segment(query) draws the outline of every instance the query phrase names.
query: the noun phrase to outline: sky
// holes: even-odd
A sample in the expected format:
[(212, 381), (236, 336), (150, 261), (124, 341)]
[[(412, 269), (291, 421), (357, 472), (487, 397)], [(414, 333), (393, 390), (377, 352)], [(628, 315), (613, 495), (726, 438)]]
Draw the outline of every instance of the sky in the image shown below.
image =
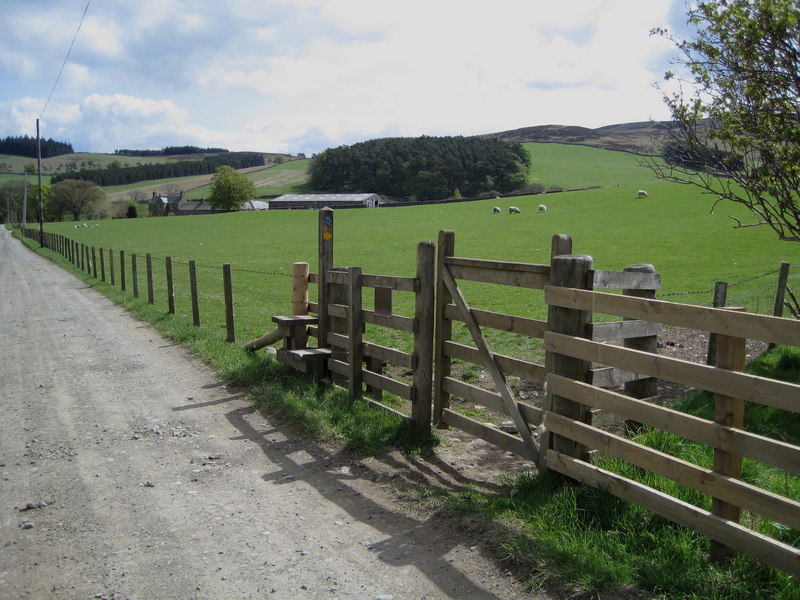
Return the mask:
[(40, 119), (41, 136), (71, 143), (78, 152), (112, 152), (118, 149), (153, 149), (182, 145), (311, 155), (328, 148), (376, 138), (403, 136), (475, 135), (546, 124), (576, 125), (590, 127), (669, 118), (657, 87), (675, 54), (674, 45), (649, 31), (663, 25), (679, 32), (686, 22), (686, 0), (402, 0), (90, 0), (65, 0), (1, 0), (0, 5), (0, 136), (36, 135), (36, 118)]

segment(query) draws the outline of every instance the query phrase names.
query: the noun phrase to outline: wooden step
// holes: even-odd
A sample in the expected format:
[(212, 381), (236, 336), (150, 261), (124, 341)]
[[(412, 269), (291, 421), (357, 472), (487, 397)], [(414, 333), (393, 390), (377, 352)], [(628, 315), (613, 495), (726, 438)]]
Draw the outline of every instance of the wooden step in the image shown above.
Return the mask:
[(301, 349), (287, 350), (286, 353), (293, 358), (306, 361), (319, 360), (330, 358), (331, 354), (331, 348), (305, 348)]
[(302, 315), (284, 316), (278, 315), (280, 316), (273, 316), (271, 320), (281, 326), (286, 326), (288, 327), (300, 325), (309, 325), (318, 324), (318, 316), (314, 315)]

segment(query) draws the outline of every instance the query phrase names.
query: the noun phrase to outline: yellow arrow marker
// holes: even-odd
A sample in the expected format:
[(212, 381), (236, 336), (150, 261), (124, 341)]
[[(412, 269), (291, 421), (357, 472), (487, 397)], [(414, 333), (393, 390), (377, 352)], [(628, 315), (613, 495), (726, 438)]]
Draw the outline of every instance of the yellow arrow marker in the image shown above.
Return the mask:
[(331, 233), (329, 232), (324, 232), (322, 236), (324, 240), (328, 241), (329, 240), (333, 237)]

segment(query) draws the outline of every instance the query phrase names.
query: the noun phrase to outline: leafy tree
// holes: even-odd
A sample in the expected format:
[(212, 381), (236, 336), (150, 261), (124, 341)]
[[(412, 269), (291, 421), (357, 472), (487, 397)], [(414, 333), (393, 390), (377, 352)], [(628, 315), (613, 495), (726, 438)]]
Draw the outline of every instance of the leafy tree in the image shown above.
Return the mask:
[(99, 187), (89, 181), (68, 179), (60, 181), (52, 186), (52, 210), (54, 214), (61, 216), (58, 220), (66, 214), (71, 214), (74, 220), (80, 220), (82, 215), (87, 216), (102, 210), (102, 206), (106, 199), (106, 193)]
[[(681, 55), (676, 63), (684, 68), (679, 92), (664, 92), (664, 100), (671, 110), (674, 121), (667, 146), (667, 165), (647, 162), (658, 176), (697, 186), (718, 197), (713, 206), (724, 199), (744, 205), (756, 216), (753, 223), (743, 223), (735, 217), (736, 227), (767, 225), (783, 240), (800, 242), (800, 207), (797, 200), (800, 187), (800, 10), (794, 0), (712, 0), (697, 2), (688, 12), (688, 21), (697, 31), (692, 40), (677, 39), (662, 28), (653, 32), (674, 42)], [(664, 79), (678, 79), (679, 75), (668, 71)]]
[(236, 210), (245, 202), (256, 196), (256, 187), (246, 176), (229, 166), (220, 166), (213, 177), (210, 186), (209, 202), (215, 210)]

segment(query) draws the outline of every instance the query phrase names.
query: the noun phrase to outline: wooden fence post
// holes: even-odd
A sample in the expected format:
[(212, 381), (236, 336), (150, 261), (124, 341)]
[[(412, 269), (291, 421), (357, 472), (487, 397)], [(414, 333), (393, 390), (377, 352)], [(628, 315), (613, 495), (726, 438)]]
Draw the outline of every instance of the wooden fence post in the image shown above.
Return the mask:
[(235, 328), (234, 323), (233, 300), (231, 266), (227, 263), (223, 265), (223, 280), (226, 322), (227, 335), (226, 340), (230, 343), (235, 343)]
[(168, 314), (175, 314), (175, 308), (174, 287), (172, 265), (171, 257), (165, 257), (166, 282), (167, 288)]
[(120, 286), (122, 291), (126, 291), (126, 279), (125, 258), (125, 254), (124, 250), (120, 250), (119, 255), (120, 280)]
[(330, 319), (327, 308), (329, 302), (328, 271), (333, 267), (334, 253), (334, 242), (333, 238), (334, 230), (333, 210), (327, 207), (319, 210), (318, 221), (318, 317), (318, 347), (329, 347), (327, 336), (330, 326)]
[(308, 302), (309, 274), (310, 270), (309, 263), (303, 262), (297, 262), (292, 264), (292, 287), (291, 314), (294, 316), (308, 315)]
[[(575, 254), (566, 254), (552, 257), (551, 262), (550, 285), (570, 288), (591, 289), (590, 275), (593, 263), (592, 256)], [(592, 312), (583, 311), (554, 306), (548, 306), (548, 330), (569, 336), (586, 337), (587, 325), (591, 322)], [(591, 366), (590, 362), (555, 353), (547, 353), (552, 354), (546, 362), (552, 369), (552, 373), (580, 381), (586, 381)], [(578, 422), (587, 423), (591, 415), (586, 406), (572, 400), (553, 394), (547, 394), (551, 396), (548, 403), (554, 413), (565, 416)], [(546, 456), (545, 448), (549, 448), (566, 455), (584, 460), (588, 458), (586, 448), (573, 440), (547, 432), (547, 439), (543, 440), (541, 456)]]
[(152, 306), (154, 303), (154, 289), (153, 280), (152, 261), (152, 257), (150, 253), (146, 253), (146, 272), (148, 295), (148, 303)]
[(414, 355), (416, 359), (416, 366), (413, 372), (413, 393), (411, 411), (411, 418), (418, 431), (429, 431), (431, 424), (431, 418), (433, 387), (433, 369), (434, 295), (436, 250), (434, 242), (428, 241), (419, 243), (417, 247), (416, 288), (415, 302), (416, 328), (414, 335)]
[(441, 274), (444, 269), (445, 259), (454, 255), (455, 235), (453, 231), (443, 230), (439, 232), (438, 242), (435, 304), (434, 365), (433, 414), (434, 426), (441, 429), (447, 428), (446, 424), (442, 422), (443, 411), (450, 405), (450, 396), (444, 389), (444, 378), (451, 376), (451, 359), (444, 354), (444, 344), (452, 338), (452, 322), (445, 318), (445, 307), (453, 301)]
[(108, 249), (109, 257), (110, 280), (111, 286), (115, 285), (115, 280), (114, 257), (114, 253), (113, 249)]
[[(715, 282), (715, 287), (712, 305), (715, 308), (721, 308), (726, 305), (727, 297), (727, 282)], [(717, 334), (712, 332), (709, 335), (707, 357), (706, 364), (713, 367), (715, 364), (717, 352)]]
[(134, 253), (132, 253), (131, 258), (131, 274), (133, 285), (133, 294), (134, 298), (138, 298), (138, 278), (137, 259), (137, 255)]
[(96, 249), (93, 245), (92, 250), (92, 260), (91, 258), (93, 275), (94, 279), (97, 279), (97, 274), (96, 253)]
[[(393, 307), (393, 290), (389, 287), (374, 287), (374, 311), (376, 315), (391, 316)], [(366, 366), (367, 370), (371, 372), (381, 374), (386, 363), (381, 359), (373, 356), (365, 357)], [(368, 385), (366, 387), (366, 391), (369, 396), (378, 402), (382, 401), (383, 395), (383, 390), (379, 387)]]
[(356, 398), (361, 398), (363, 394), (363, 377), (362, 373), (363, 355), (363, 349), (362, 345), (364, 324), (362, 309), (363, 305), (362, 290), (362, 271), (360, 267), (350, 267), (346, 270), (348, 275), (347, 296), (347, 303), (349, 315), (347, 327), (348, 346), (347, 350), (350, 369), (348, 388), (350, 396)]
[(105, 282), (106, 280), (105, 263), (105, 257), (104, 259), (105, 252), (103, 248), (100, 248), (99, 253), (100, 257), (101, 275), (101, 281)]
[[(650, 398), (657, 395), (658, 379), (653, 377), (649, 377), (639, 380), (626, 382), (623, 387), (625, 394), (637, 399)], [(657, 335), (634, 338), (626, 338), (623, 342), (623, 347), (653, 353), (658, 353)], [(621, 294), (646, 299), (656, 299), (656, 289), (623, 289)], [(649, 264), (638, 264), (625, 267), (624, 272), (656, 274), (655, 266)], [(628, 431), (638, 430), (642, 424), (626, 419), (625, 424)]]
[[(297, 262), (292, 265), (291, 311), (293, 316), (301, 316), (308, 315), (308, 298), (309, 276), (310, 268), (309, 263), (301, 262)], [(307, 328), (302, 328), (294, 338), (297, 347), (301, 348), (306, 347), (308, 339)], [(322, 348), (323, 341), (320, 335), (317, 345)], [(319, 310), (321, 315), (322, 309)]]
[(196, 269), (196, 264), (194, 260), (189, 260), (189, 271), (190, 287), (193, 322), (194, 326), (200, 326), (199, 302), (197, 286)]
[[(745, 367), (746, 353), (746, 339), (724, 335), (717, 336), (716, 363), (717, 368), (739, 371), (743, 371)], [(720, 394), (716, 394), (715, 411), (715, 423), (739, 429), (744, 429), (744, 401)], [(741, 479), (742, 459), (741, 455), (732, 454), (715, 448), (714, 453), (714, 471), (720, 474), (733, 479)], [(741, 512), (739, 507), (712, 497), (711, 513), (738, 524)], [(735, 554), (734, 550), (712, 539), (710, 547), (710, 558), (714, 561), (721, 561)]]
[(789, 275), (790, 263), (783, 262), (780, 267), (774, 307), (773, 316), (782, 317), (783, 313), (785, 298), (785, 294)]
[[(557, 256), (572, 254), (573, 245), (571, 236), (566, 234), (554, 234), (551, 239), (551, 256), (550, 254), (551, 269), (553, 259)], [(545, 373), (554, 372), (553, 361), (553, 354), (546, 351), (545, 358)], [(544, 393), (542, 400), (542, 408), (544, 412), (552, 410), (552, 395)], [(542, 446), (542, 449), (546, 451), (547, 446)], [(544, 452), (540, 455), (544, 458)]]

